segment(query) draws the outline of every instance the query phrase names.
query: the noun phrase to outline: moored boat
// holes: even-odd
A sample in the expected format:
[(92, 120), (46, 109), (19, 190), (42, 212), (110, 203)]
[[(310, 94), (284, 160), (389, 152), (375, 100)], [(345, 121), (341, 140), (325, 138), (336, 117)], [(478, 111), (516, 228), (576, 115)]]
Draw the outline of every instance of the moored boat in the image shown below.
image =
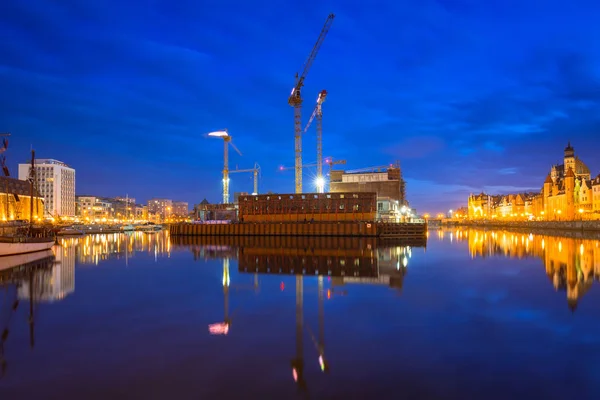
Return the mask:
[[(29, 200), (29, 223), (27, 224), (22, 221), (16, 222), (16, 225), (10, 227), (10, 234), (5, 234), (3, 228), (3, 235), (0, 235), (0, 257), (22, 254), (32, 253), (50, 249), (56, 241), (51, 231), (44, 229), (36, 229), (33, 225), (33, 207), (34, 201)], [(34, 199), (38, 194), (34, 191), (35, 173), (35, 152), (32, 150), (31, 164), (29, 181), (30, 189), (29, 198)], [(4, 157), (2, 157), (2, 168), (6, 176), (9, 176), (7, 167), (4, 162)], [(8, 146), (8, 142), (4, 140), (0, 153), (4, 152)], [(17, 193), (12, 192), (16, 203), (21, 201)]]
[(56, 234), (60, 236), (78, 236), (85, 235), (85, 232), (79, 229), (77, 229), (73, 227), (67, 227), (60, 229)]
[(0, 258), (0, 270), (7, 270), (19, 266), (25, 265), (41, 260), (48, 258), (53, 258), (54, 254), (50, 248), (45, 250), (38, 251), (22, 254), (16, 254), (4, 256)]

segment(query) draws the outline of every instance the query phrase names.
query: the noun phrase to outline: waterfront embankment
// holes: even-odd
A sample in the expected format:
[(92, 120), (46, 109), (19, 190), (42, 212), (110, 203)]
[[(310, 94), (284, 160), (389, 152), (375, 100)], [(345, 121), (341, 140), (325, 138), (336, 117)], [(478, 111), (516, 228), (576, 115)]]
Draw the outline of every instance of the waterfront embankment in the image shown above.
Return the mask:
[(475, 220), (471, 221), (467, 220), (460, 221), (454, 220), (444, 220), (441, 225), (443, 227), (467, 227), (475, 229), (494, 230), (506, 230), (523, 232), (524, 231), (555, 236), (574, 237), (578, 238), (582, 237), (595, 238), (600, 238), (600, 221), (519, 221)]

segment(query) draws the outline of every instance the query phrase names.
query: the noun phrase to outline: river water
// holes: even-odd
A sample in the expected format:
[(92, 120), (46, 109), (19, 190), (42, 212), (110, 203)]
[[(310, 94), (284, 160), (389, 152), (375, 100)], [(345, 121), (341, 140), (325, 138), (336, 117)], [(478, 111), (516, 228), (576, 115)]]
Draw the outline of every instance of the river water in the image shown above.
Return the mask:
[(1, 274), (0, 328), (6, 332), (0, 350), (4, 370), (0, 383), (0, 399), (295, 399), (370, 399), (429, 398), (494, 399), (527, 398), (546, 399), (596, 399), (600, 397), (600, 254), (599, 241), (501, 231), (456, 230), (429, 231), (427, 243), (381, 242), (363, 239), (221, 238), (169, 238), (168, 232), (95, 235), (63, 239), (54, 247), (55, 259), (46, 268)]

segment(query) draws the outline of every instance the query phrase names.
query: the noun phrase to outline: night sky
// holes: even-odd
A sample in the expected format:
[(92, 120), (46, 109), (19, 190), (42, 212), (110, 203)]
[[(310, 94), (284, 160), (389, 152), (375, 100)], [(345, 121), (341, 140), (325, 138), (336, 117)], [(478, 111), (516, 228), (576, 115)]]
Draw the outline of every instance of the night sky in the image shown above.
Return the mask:
[[(207, 132), (227, 127), (243, 157), (231, 152), (231, 167), (251, 168), (256, 161), (262, 166), (261, 191), (294, 192), (294, 171), (278, 171), (280, 165), (294, 166), (293, 109), (286, 103), (296, 72), (301, 69), (329, 12), (337, 15), (305, 83), (304, 123), (308, 118), (320, 89), (329, 90), (323, 109), (324, 155), (347, 160), (347, 168), (361, 168), (401, 161), (410, 203), (420, 212), (440, 212), (465, 204), (468, 193), (539, 190), (552, 163), (559, 163), (568, 140), (595, 175), (600, 172), (597, 160), (600, 126), (600, 4), (595, 1), (516, 0), (306, 1), (224, 1), (2, 0), (0, 6), (0, 131), (12, 132), (8, 161), (14, 175), (33, 145), (39, 158), (56, 158), (73, 166), (77, 172), (77, 193), (106, 196), (127, 195), (143, 201), (155, 196), (194, 202), (221, 200), (222, 140), (204, 137)], [(253, 191), (250, 173), (232, 175), (231, 191)], [(304, 138), (304, 162), (316, 161), (315, 132), (313, 128)], [(309, 189), (314, 170), (305, 169), (305, 191)]]

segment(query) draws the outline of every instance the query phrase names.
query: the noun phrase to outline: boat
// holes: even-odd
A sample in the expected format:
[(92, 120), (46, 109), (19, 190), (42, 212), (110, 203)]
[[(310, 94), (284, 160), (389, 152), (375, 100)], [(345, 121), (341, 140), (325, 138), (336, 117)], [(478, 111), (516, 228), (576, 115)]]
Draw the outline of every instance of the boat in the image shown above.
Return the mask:
[[(55, 244), (55, 238), (51, 231), (46, 229), (36, 229), (33, 225), (33, 209), (34, 201), (30, 201), (30, 219), (28, 225), (22, 224), (11, 227), (11, 233), (0, 235), (0, 257), (38, 252), (50, 249)], [(36, 197), (34, 192), (35, 172), (35, 151), (32, 150), (31, 166), (30, 171), (30, 200)], [(9, 177), (8, 169), (5, 164), (5, 160), (2, 156), (2, 168), (6, 176)], [(0, 153), (6, 150), (8, 143), (5, 137), (4, 146), (0, 149)], [(20, 201), (17, 194), (13, 193), (16, 202)]]
[(85, 235), (85, 232), (79, 229), (77, 229), (73, 227), (67, 227), (60, 229), (56, 234), (60, 236), (78, 236)]
[(126, 232), (130, 231), (134, 231), (135, 229), (133, 225), (129, 224), (127, 225), (125, 225), (121, 226), (121, 231)]
[(146, 222), (148, 223), (141, 224), (136, 226), (135, 229), (137, 231), (149, 232), (153, 232), (162, 230), (162, 225), (158, 225), (151, 222)]
[(8, 255), (0, 258), (0, 271), (7, 270), (20, 266), (25, 266), (37, 262), (41, 263), (49, 260), (54, 261), (54, 252), (50, 249), (46, 249), (48, 250), (43, 250), (29, 253), (12, 255)]

